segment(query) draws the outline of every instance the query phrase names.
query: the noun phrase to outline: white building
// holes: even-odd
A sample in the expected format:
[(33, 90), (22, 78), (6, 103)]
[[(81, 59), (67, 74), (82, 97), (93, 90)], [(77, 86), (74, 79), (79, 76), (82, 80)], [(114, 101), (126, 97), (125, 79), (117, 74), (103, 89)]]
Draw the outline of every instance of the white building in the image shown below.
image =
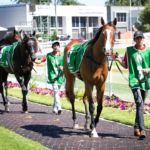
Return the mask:
[(140, 12), (144, 9), (144, 7), (140, 7), (138, 6), (134, 7), (124, 6), (107, 6), (107, 19), (110, 20), (114, 18), (115, 17), (117, 17), (117, 31), (124, 32), (131, 31), (133, 26), (134, 26), (135, 22), (138, 22)]
[(0, 18), (1, 22), (0, 25), (9, 28), (14, 27), (18, 29), (21, 28), (29, 30), (33, 29), (41, 33), (46, 33), (50, 34), (54, 31), (57, 30), (58, 35), (66, 34), (64, 35), (69, 35), (73, 38), (92, 38), (94, 34), (101, 25), (100, 23), (100, 19), (102, 16), (107, 23), (107, 20), (106, 7), (96, 6), (65, 6), (57, 5), (57, 8), (53, 5), (38, 5), (32, 6), (24, 4), (21, 4), (17, 5), (10, 5), (0, 6)]
[(97, 6), (67, 6), (57, 5), (57, 8), (53, 5), (36, 5), (18, 4), (16, 5), (10, 5), (0, 6), (0, 26), (2, 26), (8, 28), (14, 27), (19, 30), (20, 29), (21, 29), (29, 31), (35, 30), (39, 32), (40, 33), (46, 33), (50, 35), (54, 32), (52, 31), (57, 31), (58, 35), (69, 35), (73, 38), (83, 38), (88, 39), (92, 38), (95, 33), (100, 26), (101, 26), (100, 22), (100, 18), (103, 17), (106, 22), (108, 21), (112, 21), (116, 16), (118, 21), (117, 24), (117, 29), (116, 33), (121, 32), (131, 31), (132, 28), (135, 22), (137, 22), (139, 17), (140, 12), (145, 8), (143, 7), (138, 7), (140, 6), (135, 7), (123, 6), (109, 6), (105, 7)]

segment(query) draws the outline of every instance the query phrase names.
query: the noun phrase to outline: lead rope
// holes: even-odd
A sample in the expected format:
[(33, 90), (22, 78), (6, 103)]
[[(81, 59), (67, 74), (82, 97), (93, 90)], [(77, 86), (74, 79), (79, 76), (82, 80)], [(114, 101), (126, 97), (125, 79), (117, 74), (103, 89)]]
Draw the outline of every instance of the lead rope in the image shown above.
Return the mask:
[(119, 66), (116, 60), (115, 62), (117, 67), (119, 71), (122, 75), (123, 79), (124, 78), (127, 82), (128, 80), (127, 76), (126, 78)]
[[(110, 56), (107, 57), (108, 65), (108, 71), (111, 71), (112, 66), (113, 62), (113, 58)], [(110, 64), (109, 66), (109, 62), (110, 60)]]

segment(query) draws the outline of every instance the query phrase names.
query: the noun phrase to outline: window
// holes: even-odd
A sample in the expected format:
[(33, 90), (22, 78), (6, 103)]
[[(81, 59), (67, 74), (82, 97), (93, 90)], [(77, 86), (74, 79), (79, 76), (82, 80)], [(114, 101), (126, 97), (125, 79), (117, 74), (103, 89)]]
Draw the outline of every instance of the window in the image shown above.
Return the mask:
[(51, 27), (55, 27), (56, 26), (55, 23), (55, 17), (51, 17)]
[(58, 27), (62, 27), (62, 17), (57, 17), (58, 23)]
[(81, 17), (80, 19), (81, 27), (86, 27), (86, 17)]
[[(58, 27), (62, 27), (62, 17), (57, 17), (57, 21)], [(51, 17), (51, 27), (56, 27), (55, 22), (55, 17)]]
[(72, 26), (75, 27), (79, 27), (79, 17), (72, 17)]
[(98, 25), (98, 17), (89, 17), (89, 27), (97, 27)]
[(117, 21), (120, 22), (126, 22), (127, 20), (127, 14), (125, 13), (118, 13), (116, 14), (117, 18)]

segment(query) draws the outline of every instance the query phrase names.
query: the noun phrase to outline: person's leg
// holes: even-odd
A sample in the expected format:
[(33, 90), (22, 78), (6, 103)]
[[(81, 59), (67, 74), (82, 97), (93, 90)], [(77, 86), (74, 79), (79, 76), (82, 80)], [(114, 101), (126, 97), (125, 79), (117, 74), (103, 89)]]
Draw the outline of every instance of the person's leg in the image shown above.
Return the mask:
[[(144, 103), (148, 93), (148, 91), (141, 90), (141, 93), (143, 101), (143, 116), (144, 114)], [(141, 128), (140, 132), (140, 136), (141, 138), (145, 138), (146, 137), (146, 133), (143, 128), (142, 130)], [(144, 119), (144, 116), (143, 117)]]
[(142, 97), (144, 103), (147, 96), (148, 92), (148, 91), (141, 90), (141, 93)]
[(56, 84), (54, 86), (54, 93), (55, 105), (57, 109), (59, 115), (61, 113), (61, 109), (60, 98), (60, 94), (59, 96), (60, 92), (60, 86)]
[(57, 89), (56, 91), (57, 87), (56, 88), (55, 84), (52, 85), (53, 89), (53, 98), (54, 96), (53, 105), (53, 113), (57, 113), (56, 114), (58, 113), (56, 102), (56, 99), (57, 95), (56, 97), (57, 91), (56, 93)]
[(144, 105), (142, 96), (141, 91), (140, 89), (132, 89), (133, 94), (136, 106), (136, 110), (135, 123), (134, 127), (135, 129), (135, 133), (136, 131), (135, 135), (140, 136), (139, 133), (139, 131), (144, 130), (144, 113), (143, 115), (144, 111)]

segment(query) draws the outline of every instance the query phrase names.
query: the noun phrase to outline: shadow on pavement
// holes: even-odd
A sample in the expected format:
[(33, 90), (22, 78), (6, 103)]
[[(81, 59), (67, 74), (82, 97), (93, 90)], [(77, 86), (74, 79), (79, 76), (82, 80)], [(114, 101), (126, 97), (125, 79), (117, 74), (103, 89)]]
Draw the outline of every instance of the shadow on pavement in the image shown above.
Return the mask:
[(73, 131), (66, 130), (66, 131), (64, 130), (65, 128), (54, 125), (40, 125), (34, 124), (36, 125), (31, 125), (21, 126), (21, 128), (23, 128), (27, 130), (30, 130), (34, 132), (38, 132), (39, 133), (43, 135), (41, 136), (48, 136), (54, 138), (62, 138), (63, 135), (73, 136), (75, 135), (79, 136), (81, 135), (85, 135), (86, 133), (87, 132), (75, 131), (71, 130)]

